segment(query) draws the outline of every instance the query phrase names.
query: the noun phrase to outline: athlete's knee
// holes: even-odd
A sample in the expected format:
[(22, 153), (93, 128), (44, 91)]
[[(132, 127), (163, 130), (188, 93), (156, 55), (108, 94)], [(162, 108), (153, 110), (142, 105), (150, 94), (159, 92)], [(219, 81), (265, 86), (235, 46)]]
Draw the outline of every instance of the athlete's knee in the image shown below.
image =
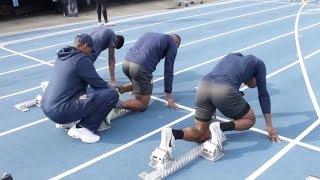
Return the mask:
[(256, 118), (254, 113), (252, 109), (250, 108), (249, 112), (245, 115), (244, 119), (248, 119), (249, 120), (248, 123), (248, 129), (254, 126), (256, 122)]
[(148, 107), (149, 102), (150, 98), (150, 96), (144, 95), (136, 95), (136, 99), (139, 103), (138, 111), (142, 111), (141, 112), (146, 110)]
[(148, 108), (148, 104), (142, 103), (141, 101), (141, 106), (140, 106), (138, 111), (142, 112), (146, 110)]

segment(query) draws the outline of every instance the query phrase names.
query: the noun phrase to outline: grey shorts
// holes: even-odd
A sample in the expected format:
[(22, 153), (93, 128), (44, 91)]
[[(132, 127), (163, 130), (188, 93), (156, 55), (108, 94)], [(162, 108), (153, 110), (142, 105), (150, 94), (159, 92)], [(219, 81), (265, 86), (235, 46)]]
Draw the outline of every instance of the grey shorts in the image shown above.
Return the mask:
[(122, 66), (123, 71), (124, 73), (130, 80), (133, 84), (133, 92), (142, 95), (150, 95), (152, 94), (153, 86), (152, 81), (153, 75), (145, 70), (143, 67), (138, 64), (125, 60), (124, 59)]
[(250, 106), (242, 96), (239, 90), (234, 90), (231, 86), (227, 85), (209, 83), (204, 81), (201, 81), (198, 87), (196, 98), (196, 107), (195, 118), (200, 121), (207, 122), (211, 120), (214, 112), (218, 109), (224, 116), (234, 119), (240, 119), (249, 112)]

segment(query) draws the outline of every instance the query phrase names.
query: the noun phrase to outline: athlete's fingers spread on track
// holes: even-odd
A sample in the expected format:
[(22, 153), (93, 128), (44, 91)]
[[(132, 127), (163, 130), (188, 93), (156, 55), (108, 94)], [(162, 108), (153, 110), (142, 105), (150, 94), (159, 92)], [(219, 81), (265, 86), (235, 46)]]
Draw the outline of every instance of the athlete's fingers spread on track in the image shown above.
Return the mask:
[(282, 142), (281, 138), (278, 137), (278, 135), (270, 135), (272, 136), (268, 136), (268, 140), (271, 140), (273, 144), (274, 143), (277, 141), (278, 142)]
[(277, 131), (273, 128), (272, 127), (268, 127), (267, 130), (269, 135), (268, 138), (270, 140), (274, 143), (277, 141), (277, 142), (281, 142), (281, 140), (278, 136), (278, 135)]
[(282, 142), (282, 139), (277, 136), (276, 139), (278, 142)]
[(172, 99), (173, 98), (171, 98), (167, 100), (168, 104), (169, 107), (173, 109), (179, 109), (179, 106), (176, 105)]
[(169, 106), (173, 109), (179, 109), (181, 107), (177, 106), (174, 102), (173, 104), (169, 104)]

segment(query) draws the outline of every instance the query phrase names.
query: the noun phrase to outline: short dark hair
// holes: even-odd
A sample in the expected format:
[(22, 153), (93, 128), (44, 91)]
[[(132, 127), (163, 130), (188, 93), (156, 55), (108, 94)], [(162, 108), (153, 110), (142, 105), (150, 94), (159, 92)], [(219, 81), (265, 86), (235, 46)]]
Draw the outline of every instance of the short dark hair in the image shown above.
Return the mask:
[(179, 47), (181, 43), (181, 39), (179, 35), (175, 34), (171, 34), (171, 35), (176, 37), (177, 38), (179, 42), (178, 47)]
[(172, 35), (177, 37), (179, 41), (179, 43), (181, 43), (181, 39), (179, 35), (175, 34), (172, 34)]
[(120, 49), (122, 47), (124, 43), (124, 37), (121, 35), (116, 35), (116, 49)]

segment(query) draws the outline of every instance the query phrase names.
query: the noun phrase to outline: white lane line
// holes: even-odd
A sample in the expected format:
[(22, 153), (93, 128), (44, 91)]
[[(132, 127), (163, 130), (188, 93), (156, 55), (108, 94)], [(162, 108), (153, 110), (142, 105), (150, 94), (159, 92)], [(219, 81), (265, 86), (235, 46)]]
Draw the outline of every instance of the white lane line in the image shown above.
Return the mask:
[(134, 140), (108, 152), (101, 155), (76, 167), (69, 170), (52, 178), (49, 179), (51, 180), (55, 180), (60, 179), (69, 175), (80, 170), (89, 166), (101, 160), (110, 156), (123, 150), (155, 134), (159, 132), (163, 129), (171, 126), (188, 118), (194, 115), (194, 112), (192, 112), (180, 118), (153, 131), (149, 133)]
[(260, 23), (253, 25), (249, 26), (234, 30), (223, 33), (218, 35), (212, 36), (205, 38), (195, 41), (185, 44), (186, 45), (188, 45), (204, 41), (220, 36), (229, 34), (244, 30), (256, 27), (267, 24), (278, 21), (292, 17), (296, 15), (297, 14), (291, 14), (293, 15), (286, 16), (279, 18), (268, 21), (262, 22), (264, 23)]
[[(4, 75), (20, 71), (32, 68), (43, 65), (46, 63), (41, 63), (39, 64), (33, 65), (17, 69), (9, 71), (8, 71), (1, 73), (0, 72), (0, 76), (3, 75)], [(50, 61), (49, 62), (49, 63), (52, 62), (56, 61), (54, 60)]]
[[(249, 176), (245, 179), (250, 180), (252, 180), (257, 178), (258, 177), (268, 169), (275, 163), (280, 159), (289, 151), (300, 141), (306, 136), (315, 128), (320, 124), (320, 119), (317, 119), (311, 126), (310, 126), (304, 131), (301, 134), (285, 147), (278, 153), (260, 167)], [(308, 92), (315, 110), (317, 114), (318, 118), (320, 117), (320, 111), (318, 103), (311, 85), (305, 66), (304, 61), (304, 59), (302, 55), (301, 50), (299, 39), (299, 23), (300, 15), (304, 7), (307, 3), (303, 3), (297, 15), (295, 22), (295, 38), (297, 51), (299, 59), (299, 62), (305, 82)]]
[(0, 49), (3, 49), (4, 50), (20, 56), (33, 60), (41, 63), (44, 64), (51, 66), (53, 66), (53, 64), (47, 62), (33, 57), (20, 53), (9, 49), (4, 47), (0, 47)]
[(38, 89), (42, 88), (40, 87), (42, 86), (38, 86), (31, 88), (21, 91), (7, 95), (3, 96), (0, 97), (0, 100), (3, 99), (17, 95), (32, 91)]
[[(70, 23), (61, 25), (48, 26), (39, 28), (31, 29), (33, 30), (24, 31), (20, 31), (16, 33), (0, 35), (1, 36), (5, 36), (16, 35), (29, 32), (43, 30), (53, 30), (55, 28), (61, 28), (69, 26), (81, 25), (85, 26), (83, 25), (87, 23), (92, 23), (97, 21), (95, 20), (87, 20), (85, 21), (78, 22), (74, 23)], [(111, 17), (110, 20), (112, 20), (112, 21), (116, 19), (125, 18), (135, 16), (139, 16), (144, 15), (157, 13), (167, 11), (169, 10), (157, 10), (155, 11), (146, 12), (140, 13), (135, 13), (135, 14), (119, 16)]]
[[(189, 8), (185, 8), (171, 11), (167, 11), (153, 14), (144, 15), (136, 17), (129, 18), (115, 21), (114, 22), (118, 24), (121, 23), (136, 20), (143, 19), (151, 17), (159, 16), (183, 11), (189, 11), (197, 9), (204, 8), (211, 6), (215, 6), (223, 4), (227, 4), (240, 1), (242, 0), (232, 0), (234, 1), (221, 2), (219, 3), (209, 4), (205, 6), (198, 6)], [(67, 30), (51, 33), (41, 35), (25, 38), (0, 43), (0, 47), (3, 46), (18, 43), (34, 40), (49, 37), (64, 34), (77, 31), (80, 31), (92, 28), (97, 27), (97, 25), (90, 25), (92, 26), (87, 26), (79, 28), (71, 29), (72, 30)]]
[[(31, 52), (37, 51), (50, 48), (63, 45), (73, 43), (73, 41), (68, 41), (70, 42), (66, 42), (52, 45), (39, 48), (35, 49), (33, 49), (21, 52), (21, 53), (25, 54)], [(11, 56), (16, 56), (16, 54), (8, 54), (10, 55), (0, 56), (0, 61), (2, 58), (13, 57)]]
[[(165, 33), (171, 33), (180, 31), (189, 29), (206, 25), (219, 22), (225, 21), (237, 18), (242, 17), (259, 13), (275, 10), (288, 7), (293, 5), (288, 5), (290, 6), (285, 6), (281, 7), (273, 8), (266, 10), (259, 11), (242, 15), (238, 16), (236, 16), (229, 18), (223, 19), (216, 21), (211, 22), (197, 25), (172, 31)], [(262, 25), (266, 23), (271, 23), (269, 22), (265, 22), (261, 24), (256, 24), (252, 26), (244, 27), (246, 28), (235, 29), (237, 30), (227, 32), (213, 36), (209, 37), (209, 39), (218, 37), (232, 33), (239, 31), (248, 29), (254, 27)], [(7, 72), (1, 73), (0, 74), (0, 75), (5, 74), (11, 73), (14, 72), (19, 72), (17, 71), (28, 69), (32, 67), (28, 67), (29, 68), (22, 68), (18, 70), (12, 70)], [(192, 41), (191, 43), (182, 45), (179, 47), (182, 47), (186, 45), (190, 45), (193, 44)], [(137, 40), (133, 40), (125, 43), (126, 44), (131, 43), (136, 41)], [(200, 38), (199, 42), (203, 41)], [(206, 40), (207, 40), (207, 38), (203, 39)], [(35, 64), (33, 67), (36, 67)], [(41, 63), (41, 65), (43, 64), (45, 63)], [(108, 67), (104, 67), (104, 69), (106, 68)]]
[[(287, 8), (292, 6), (296, 6), (295, 4), (291, 4), (289, 5), (283, 6), (267, 9), (259, 11), (257, 11), (249, 13), (231, 17), (218, 20), (201, 24), (200, 24), (193, 26), (187, 27), (182, 29), (170, 31), (167, 33), (171, 33), (179, 31), (186, 30), (193, 28), (195, 28), (207, 25), (212, 24), (229, 20), (231, 20), (248, 16), (254, 15), (271, 11), (276, 10), (282, 9), (283, 8)], [(284, 17), (285, 18), (283, 19), (288, 18), (292, 16), (295, 16), (295, 14), (292, 15)], [(274, 19), (274, 21), (278, 21), (280, 19)], [(255, 24), (259, 26), (261, 24)], [(269, 23), (269, 21), (265, 21), (268, 23)]]
[(44, 118), (39, 120), (25, 125), (12, 129), (11, 130), (0, 133), (0, 137), (7, 135), (11, 133), (13, 133), (21, 130), (35, 125), (46, 121), (48, 120), (48, 118)]
[(299, 21), (302, 10), (307, 3), (303, 3), (297, 15), (297, 17), (295, 23), (295, 37), (297, 53), (298, 55), (301, 69), (305, 82), (308, 92), (315, 110), (317, 113), (319, 119), (320, 117), (320, 108), (318, 103), (314, 92), (308, 75), (307, 72), (301, 50), (299, 38)]
[[(259, 3), (247, 5), (230, 8), (217, 11), (205, 13), (195, 15), (187, 16), (182, 18), (178, 18), (165, 21), (154, 23), (142, 26), (135, 27), (127, 29), (116, 31), (116, 33), (123, 32), (136, 29), (142, 28), (155, 25), (161, 24), (165, 23), (170, 22), (181, 20), (196, 17), (206, 15), (213, 14), (221, 12), (225, 12), (226, 11), (238, 9), (246, 7), (254, 6), (262, 4), (268, 3), (270, 2), (261, 2), (263, 3)], [(70, 41), (68, 42), (62, 43), (45, 47), (35, 49), (22, 52), (22, 53), (26, 53), (36, 51), (41, 50), (58, 46), (66, 44), (69, 44), (73, 42), (74, 41)], [(2, 58), (13, 56), (15, 56), (15, 54), (11, 54), (11, 55), (0, 56), (0, 60)], [(130, 41), (130, 42), (134, 42), (137, 40), (132, 40), (134, 41)], [(273, 2), (272, 0), (271, 2)], [(129, 43), (128, 41), (127, 43)]]
[(296, 138), (281, 150), (274, 156), (269, 160), (253, 173), (245, 179), (248, 180), (253, 180), (257, 178), (259, 176), (275, 163), (281, 158), (300, 141), (307, 135), (315, 128), (320, 124), (320, 120), (318, 119), (304, 131)]

